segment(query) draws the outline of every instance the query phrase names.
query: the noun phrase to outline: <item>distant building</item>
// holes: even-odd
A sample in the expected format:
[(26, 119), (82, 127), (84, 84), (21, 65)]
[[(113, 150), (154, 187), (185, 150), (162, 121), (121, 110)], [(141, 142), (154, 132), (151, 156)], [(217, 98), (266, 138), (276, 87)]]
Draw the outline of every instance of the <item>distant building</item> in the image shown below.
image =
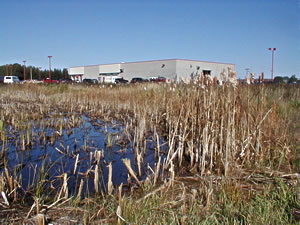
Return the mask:
[(164, 77), (169, 80), (178, 82), (183, 81), (187, 81), (202, 74), (205, 75), (210, 75), (213, 77), (217, 77), (219, 78), (222, 71), (229, 71), (227, 70), (235, 71), (235, 64), (228, 63), (224, 63), (201, 61), (196, 60), (176, 59), (168, 59), (164, 60), (156, 60), (148, 61), (130, 62), (107, 64), (103, 64), (87, 66), (77, 66), (69, 68), (69, 74), (73, 80), (81, 81), (84, 79), (96, 79), (101, 83), (109, 77), (121, 77), (130, 81), (133, 77), (140, 77), (146, 79), (153, 77)]

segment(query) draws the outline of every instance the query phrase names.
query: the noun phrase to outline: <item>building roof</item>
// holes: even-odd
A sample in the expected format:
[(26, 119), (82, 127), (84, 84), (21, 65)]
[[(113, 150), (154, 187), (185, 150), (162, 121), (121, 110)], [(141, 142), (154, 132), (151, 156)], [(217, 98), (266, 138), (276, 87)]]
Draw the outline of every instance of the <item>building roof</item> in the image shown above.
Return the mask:
[(149, 60), (130, 62), (120, 62), (116, 63), (102, 64), (91, 65), (83, 66), (72, 66), (69, 68), (82, 67), (87, 67), (98, 66), (105, 65), (122, 64), (139, 63), (151, 62), (162, 61), (175, 61), (177, 60), (186, 61), (201, 62), (208, 63), (223, 64), (234, 65), (236, 64), (228, 63), (217, 62), (209, 61), (194, 60), (184, 59), (160, 59), (158, 60)]

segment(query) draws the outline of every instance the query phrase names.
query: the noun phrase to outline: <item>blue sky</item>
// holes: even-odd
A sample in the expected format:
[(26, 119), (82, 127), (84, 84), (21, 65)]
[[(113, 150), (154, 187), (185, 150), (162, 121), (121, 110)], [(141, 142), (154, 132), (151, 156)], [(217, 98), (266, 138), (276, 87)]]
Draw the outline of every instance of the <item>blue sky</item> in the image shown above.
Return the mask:
[(258, 74), (264, 72), (266, 78), (270, 77), (271, 63), (271, 53), (267, 48), (276, 47), (274, 66), (274, 75), (290, 76), (296, 74), (300, 79), (300, 0), (152, 0), (35, 0), (0, 0), (0, 65), (15, 63), (22, 63), (26, 59), (28, 65), (39, 67), (48, 68), (48, 55), (52, 55), (52, 68), (67, 68), (72, 66), (134, 61), (177, 58), (234, 63), (239, 77), (245, 77), (245, 68), (250, 68), (250, 72)]

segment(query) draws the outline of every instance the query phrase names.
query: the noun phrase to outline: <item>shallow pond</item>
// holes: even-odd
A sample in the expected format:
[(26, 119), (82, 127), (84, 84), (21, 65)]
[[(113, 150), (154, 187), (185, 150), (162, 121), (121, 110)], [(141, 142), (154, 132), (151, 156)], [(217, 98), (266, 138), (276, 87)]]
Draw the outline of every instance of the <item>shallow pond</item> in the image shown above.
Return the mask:
[[(101, 120), (93, 119), (85, 116), (81, 116), (79, 125), (70, 129), (62, 128), (58, 130), (50, 126), (45, 125), (47, 120), (31, 126), (30, 128), (17, 130), (9, 126), (5, 129), (7, 137), (5, 143), (1, 139), (0, 143), (2, 147), (2, 164), (0, 167), (0, 172), (3, 172), (5, 168), (19, 180), (24, 190), (30, 189), (42, 183), (45, 186), (54, 190), (61, 187), (63, 181), (62, 175), (67, 173), (69, 191), (75, 194), (78, 190), (81, 179), (84, 181), (84, 193), (95, 191), (94, 183), (95, 167), (97, 163), (99, 170), (99, 189), (106, 192), (108, 177), (108, 164), (112, 163), (112, 182), (114, 186), (128, 183), (128, 171), (122, 160), (126, 158), (130, 159), (132, 168), (141, 180), (153, 172), (150, 169), (155, 170), (155, 165), (158, 159), (158, 155), (161, 155), (163, 161), (165, 148), (161, 138), (159, 145), (160, 145), (160, 153), (156, 152), (157, 140), (152, 140), (152, 136), (146, 137), (144, 143), (139, 145), (142, 153), (142, 161), (139, 175), (137, 157), (135, 150), (133, 138), (129, 134), (124, 131), (125, 127), (116, 122), (110, 123), (105, 123)], [(30, 139), (29, 145), (22, 149), (22, 141), (26, 142)], [(63, 119), (59, 119), (51, 123), (58, 123)]]

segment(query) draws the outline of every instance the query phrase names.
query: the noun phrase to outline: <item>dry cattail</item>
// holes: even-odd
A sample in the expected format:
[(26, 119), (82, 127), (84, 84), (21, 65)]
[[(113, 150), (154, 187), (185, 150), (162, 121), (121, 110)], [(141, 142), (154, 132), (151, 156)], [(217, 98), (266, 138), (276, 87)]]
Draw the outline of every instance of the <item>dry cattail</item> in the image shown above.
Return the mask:
[(95, 192), (98, 193), (99, 193), (99, 188), (98, 190), (99, 185), (98, 187), (99, 181), (99, 176), (98, 165), (97, 163), (95, 167), (94, 178), (94, 184)]
[(77, 154), (75, 162), (73, 174), (75, 175), (77, 167), (79, 156), (79, 154)]
[(81, 197), (82, 192), (84, 183), (84, 181), (85, 180), (81, 179), (78, 191), (76, 199), (78, 199), (78, 201)]
[(113, 190), (112, 175), (112, 163), (110, 162), (108, 166), (107, 166), (109, 170), (108, 173), (109, 171), (108, 176), (108, 194), (112, 194)]
[(129, 174), (136, 180), (139, 185), (140, 186), (143, 184), (139, 181), (131, 167), (131, 164), (130, 159), (122, 159), (123, 162), (128, 170)]

